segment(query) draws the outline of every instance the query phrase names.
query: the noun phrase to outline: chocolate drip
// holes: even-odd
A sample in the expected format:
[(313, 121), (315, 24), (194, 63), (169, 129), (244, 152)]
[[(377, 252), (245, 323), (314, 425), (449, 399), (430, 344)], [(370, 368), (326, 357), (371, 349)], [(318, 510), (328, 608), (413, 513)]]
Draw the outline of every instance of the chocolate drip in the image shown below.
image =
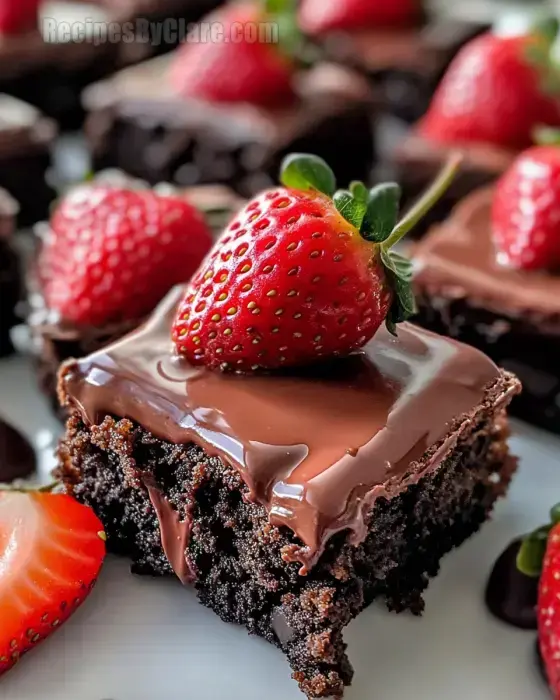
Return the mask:
[(271, 524), (290, 527), (305, 545), (285, 553), (286, 559), (303, 563), (302, 574), (317, 560), (330, 536), (344, 529), (350, 530), (353, 543), (361, 541), (367, 533), (367, 516), (377, 497), (388, 498), (418, 481), (424, 474), (437, 468), (475, 417), (481, 402), (498, 406), (519, 389), (516, 383), (505, 393), (497, 367), (478, 351), (404, 323), (396, 339), (383, 329), (362, 353), (298, 372), (261, 376), (226, 375), (191, 366), (183, 359), (172, 354), (169, 328), (181, 289), (170, 295), (147, 324), (121, 341), (82, 360), (67, 363), (61, 373), (62, 396), (80, 410), (85, 421), (96, 425), (108, 414), (132, 419), (159, 437), (177, 444), (193, 442), (237, 469), (249, 488), (249, 497), (267, 507)]
[(36, 470), (36, 458), (34, 450), (28, 441), (15, 429), (0, 419), (0, 483), (9, 483), (17, 479), (23, 479), (28, 477)]
[(496, 561), (488, 582), (485, 599), (487, 607), (494, 616), (507, 623), (522, 629), (537, 629), (537, 615), (536, 610), (538, 591), (538, 578), (527, 576), (517, 569), (516, 560), (522, 540), (517, 538), (506, 549)]

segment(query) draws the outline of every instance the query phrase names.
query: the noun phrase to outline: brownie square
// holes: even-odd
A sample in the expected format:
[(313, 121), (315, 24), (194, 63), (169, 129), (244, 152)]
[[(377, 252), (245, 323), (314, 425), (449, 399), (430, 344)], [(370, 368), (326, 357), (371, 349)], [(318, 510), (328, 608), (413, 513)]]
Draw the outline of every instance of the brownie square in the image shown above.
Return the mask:
[(426, 18), (423, 24), (404, 28), (374, 28), (353, 32), (341, 32), (333, 33), (325, 39), (324, 44), (327, 54), (332, 58), (352, 67), (366, 75), (379, 92), (381, 107), (392, 115), (411, 123), (420, 118), (426, 111), (434, 91), (449, 64), (463, 45), (487, 28), (485, 24), (456, 18), (434, 16)]
[(329, 162), (341, 182), (346, 184), (355, 179), (368, 179), (374, 159), (372, 124), (373, 99), (369, 88), (363, 79), (341, 67), (323, 64), (300, 76), (298, 101), (281, 108), (267, 109), (245, 104), (211, 104), (176, 96), (167, 78), (171, 57), (163, 57), (126, 70), (108, 80), (90, 87), (84, 94), (84, 103), (89, 114), (86, 126), (95, 168), (118, 167), (153, 184), (164, 180), (183, 186), (219, 182), (227, 185), (243, 196), (248, 196), (276, 183), (280, 164), (286, 154), (292, 152), (315, 152)]
[(560, 433), (560, 370), (557, 362), (560, 352), (560, 276), (551, 273), (536, 271), (518, 271), (498, 264), (491, 236), (491, 209), (493, 188), (485, 188), (471, 194), (458, 206), (446, 222), (432, 230), (415, 248), (415, 285), (419, 307), (417, 321), (428, 328), (461, 340), (480, 348), (502, 366), (518, 374), (523, 383), (524, 391), (512, 404), (512, 412), (525, 420), (556, 433)]
[(19, 204), (18, 225), (25, 226), (35, 223), (47, 214), (49, 206), (56, 194), (45, 179), (51, 164), (50, 150), (57, 133), (55, 124), (30, 105), (8, 95), (0, 94), (0, 188), (6, 189)]
[(194, 585), (201, 601), (226, 621), (241, 624), (282, 649), (289, 659), (295, 679), (308, 698), (341, 697), (353, 674), (342, 637), (345, 625), (378, 596), (393, 610), (423, 611), (422, 591), (438, 570), (440, 558), (479, 528), (489, 515), (496, 499), (503, 494), (516, 467), (508, 452), (506, 406), (519, 389), (519, 381), (476, 350), (403, 323), (396, 339), (383, 329), (361, 353), (290, 373), (238, 376), (194, 368), (170, 353), (170, 326), (181, 289), (164, 302), (149, 322), (124, 340), (86, 358), (66, 363), (59, 374), (60, 399), (72, 411), (59, 452), (58, 475), (75, 498), (93, 507), (105, 525), (110, 550), (132, 558), (135, 572), (156, 575), (176, 574), (183, 583)]

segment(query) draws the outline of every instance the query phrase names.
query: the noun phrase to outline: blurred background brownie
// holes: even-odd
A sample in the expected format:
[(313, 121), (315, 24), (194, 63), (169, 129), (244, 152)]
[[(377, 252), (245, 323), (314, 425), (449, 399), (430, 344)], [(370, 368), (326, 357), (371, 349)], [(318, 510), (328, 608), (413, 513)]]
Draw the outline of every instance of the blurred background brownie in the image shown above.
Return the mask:
[(182, 186), (219, 182), (226, 184), (245, 197), (274, 184), (281, 160), (289, 152), (310, 152), (321, 156), (330, 163), (342, 184), (355, 177), (368, 180), (374, 160), (372, 117), (374, 101), (369, 87), (358, 75), (338, 66), (323, 64), (297, 77), (297, 99), (282, 106), (267, 107), (243, 103), (212, 103), (183, 97), (175, 93), (168, 76), (171, 58), (163, 57), (128, 69), (103, 82), (90, 87), (85, 93), (84, 102), (89, 115), (86, 126), (95, 169), (118, 167), (153, 184), (162, 181), (170, 181)]
[(460, 204), (447, 221), (431, 231), (415, 248), (416, 273), (414, 279), (419, 311), (416, 321), (428, 328), (476, 346), (492, 357), (499, 365), (517, 373), (523, 383), (523, 393), (512, 403), (512, 412), (525, 420), (560, 434), (560, 371), (558, 360), (560, 353), (560, 275), (542, 270), (519, 270), (500, 264), (492, 238), (491, 213), (494, 188), (486, 188), (471, 194)]
[(118, 68), (121, 46), (117, 43), (102, 41), (92, 42), (91, 37), (76, 41), (64, 35), (65, 29), (77, 22), (84, 24), (86, 19), (107, 23), (109, 17), (108, 13), (85, 3), (47, 2), (40, 7), (41, 15), (32, 27), (27, 24), (21, 30), (0, 34), (0, 91), (6, 92), (32, 104), (54, 119), (64, 128), (78, 128), (84, 119), (80, 101), (80, 93), (88, 84), (97, 80)]
[[(88, 0), (107, 9), (113, 21), (122, 22), (135, 22), (137, 35), (136, 50), (138, 57), (146, 58), (168, 52), (177, 47), (183, 38), (181, 34), (183, 27), (196, 21), (223, 3), (224, 0)], [(143, 20), (149, 23), (149, 32), (150, 42), (146, 42), (145, 32), (148, 25)], [(135, 49), (130, 46), (127, 50), (131, 58)]]
[(334, 32), (324, 38), (324, 48), (330, 57), (360, 71), (369, 78), (379, 94), (381, 109), (409, 123), (414, 122), (424, 114), (440, 79), (451, 61), (461, 47), (485, 28), (482, 24), (449, 18), (426, 18), (415, 26), (396, 28), (371, 27), (349, 32)]
[[(45, 298), (39, 272), (45, 273), (39, 267), (46, 264), (40, 253), (42, 241), (46, 241), (50, 234), (50, 223), (43, 223), (36, 227), (39, 254), (28, 275), (28, 315), (27, 322), (31, 333), (32, 345), (40, 386), (56, 412), (64, 419), (56, 395), (56, 374), (61, 363), (71, 357), (81, 357), (97, 350), (124, 335), (138, 326), (144, 320), (138, 317), (126, 318), (99, 323), (78, 323), (61, 317), (60, 313), (49, 306)], [(217, 237), (233, 215), (242, 207), (243, 201), (224, 186), (201, 186), (180, 191), (168, 185), (161, 185), (155, 190), (162, 195), (180, 196), (201, 212), (213, 235)], [(133, 180), (120, 172), (105, 172), (96, 177), (95, 185), (104, 185), (116, 188), (149, 190), (146, 183)], [(121, 263), (121, 273), (127, 269), (126, 259)], [(99, 238), (106, 234), (106, 229), (97, 231)], [(175, 280), (171, 278), (168, 286), (173, 286)]]
[(15, 229), (18, 206), (14, 199), (4, 190), (0, 188), (0, 357), (6, 356), (12, 352), (13, 348), (10, 336), (10, 330), (19, 322), (16, 313), (16, 306), (21, 299), (23, 286), (19, 255), (13, 243), (13, 236)]
[(49, 207), (56, 194), (45, 178), (51, 166), (50, 150), (57, 134), (56, 124), (51, 120), (45, 117), (32, 106), (5, 94), (0, 94), (0, 186), (8, 191), (19, 204), (18, 225), (23, 226), (31, 225), (47, 215)]

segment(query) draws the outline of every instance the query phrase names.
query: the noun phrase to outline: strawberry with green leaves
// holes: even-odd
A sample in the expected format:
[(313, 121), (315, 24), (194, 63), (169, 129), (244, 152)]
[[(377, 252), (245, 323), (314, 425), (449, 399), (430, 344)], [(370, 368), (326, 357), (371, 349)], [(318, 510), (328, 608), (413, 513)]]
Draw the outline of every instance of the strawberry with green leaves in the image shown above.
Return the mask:
[(80, 504), (69, 496), (47, 492), (27, 492), (0, 490), (0, 675), (10, 670), (24, 654), (31, 650), (57, 630), (88, 597), (97, 579), (105, 557), (105, 534), (102, 525), (91, 508)]
[(415, 307), (410, 285), (411, 264), (393, 248), (430, 208), (446, 189), (458, 166), (458, 159), (451, 161), (431, 188), (412, 210), (397, 224), (400, 187), (391, 183), (368, 189), (360, 182), (353, 182), (347, 190), (336, 190), (335, 177), (326, 163), (316, 156), (296, 154), (288, 157), (283, 164), (281, 178), (283, 186), (264, 192), (248, 204), (230, 224), (213, 250), (191, 281), (179, 306), (172, 333), (177, 350), (194, 364), (240, 372), (275, 369), (310, 363), (328, 357), (347, 354), (364, 346), (384, 322), (393, 333), (397, 324), (411, 316)]
[(544, 664), (547, 678), (555, 700), (560, 700), (560, 504), (551, 510), (551, 523), (540, 528), (526, 537), (520, 550), (517, 561), (518, 567), (523, 573), (529, 576), (539, 577), (539, 587), (537, 609), (539, 644), (540, 651)]
[(490, 32), (471, 40), (456, 56), (439, 86), (428, 111), (418, 126), (419, 133), (428, 140), (445, 144), (489, 143), (509, 149), (519, 150), (531, 145), (533, 129), (538, 125), (560, 125), (560, 80), (558, 72), (549, 59), (550, 43), (545, 36), (537, 33), (518, 36), (501, 36)]
[[(217, 41), (188, 42), (179, 50), (172, 67), (170, 78), (175, 89), (180, 95), (218, 103), (236, 103), (243, 102), (267, 106), (286, 103), (294, 99), (293, 79), (297, 67), (299, 54), (303, 48), (301, 35), (298, 30), (293, 0), (249, 0), (241, 3), (233, 3), (219, 9), (207, 18), (207, 23), (220, 28), (221, 34)], [(268, 37), (265, 29), (267, 25), (272, 32), (277, 28), (278, 36), (271, 33)]]

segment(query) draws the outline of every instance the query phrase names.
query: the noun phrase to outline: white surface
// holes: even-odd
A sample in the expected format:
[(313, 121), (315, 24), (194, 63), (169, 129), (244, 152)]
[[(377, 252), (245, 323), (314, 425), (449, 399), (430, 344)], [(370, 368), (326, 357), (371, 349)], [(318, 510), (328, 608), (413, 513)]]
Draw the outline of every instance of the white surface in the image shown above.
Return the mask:
[[(197, 602), (193, 592), (172, 581), (141, 579), (130, 575), (126, 562), (110, 558), (90, 599), (60, 631), (27, 656), (0, 681), (0, 700), (297, 700), (303, 698), (290, 676), (289, 667), (281, 652), (261, 640), (248, 637), (244, 630), (225, 624)], [(388, 613), (380, 604), (370, 608), (349, 626), (346, 637), (355, 671), (354, 684), (345, 697), (350, 700), (546, 700), (550, 698), (535, 668), (533, 657), (534, 634), (514, 630), (490, 618), (483, 605), (483, 590), (492, 562), (512, 537), (541, 523), (550, 505), (560, 498), (560, 441), (519, 423), (511, 445), (522, 458), (520, 471), (507, 500), (500, 503), (492, 523), (444, 561), (440, 576), (433, 581), (426, 596), (427, 610), (422, 619)], [(48, 468), (49, 437), (57, 425), (34, 390), (33, 377), (22, 358), (0, 362), (0, 414), (28, 432), (29, 437), (43, 448), (42, 469)]]

